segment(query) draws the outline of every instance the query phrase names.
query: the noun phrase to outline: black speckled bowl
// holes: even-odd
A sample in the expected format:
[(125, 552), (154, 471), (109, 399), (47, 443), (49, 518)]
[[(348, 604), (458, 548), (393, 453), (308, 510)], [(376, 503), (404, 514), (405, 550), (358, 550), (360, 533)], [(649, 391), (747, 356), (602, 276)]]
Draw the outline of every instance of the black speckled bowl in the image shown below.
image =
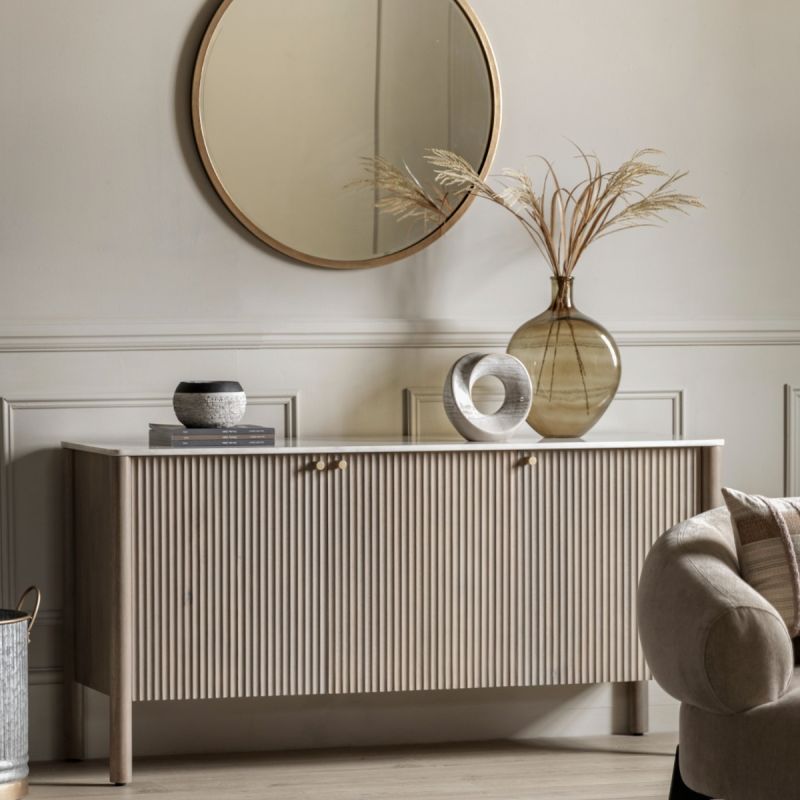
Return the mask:
[(246, 395), (240, 383), (233, 381), (183, 381), (178, 384), (173, 397), (173, 407), (179, 421), (188, 428), (217, 428), (234, 426), (240, 422), (246, 410)]

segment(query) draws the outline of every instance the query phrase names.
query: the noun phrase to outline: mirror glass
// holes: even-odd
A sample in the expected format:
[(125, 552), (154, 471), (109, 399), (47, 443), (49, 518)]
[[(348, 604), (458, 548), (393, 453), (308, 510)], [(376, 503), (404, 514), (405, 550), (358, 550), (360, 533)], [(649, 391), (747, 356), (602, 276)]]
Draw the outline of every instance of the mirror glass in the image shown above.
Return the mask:
[(465, 210), (463, 200), (445, 223), (398, 219), (375, 209), (376, 190), (349, 185), (365, 177), (363, 159), (378, 156), (400, 166), (406, 164), (421, 181), (432, 181), (432, 169), (423, 158), (426, 149), (436, 147), (456, 151), (483, 173), (488, 168), (499, 128), (499, 92), (493, 58), (479, 24), (463, 0), (225, 0), (212, 21), (198, 56), (193, 98), (195, 132), (201, 157), (218, 193), (237, 218), (259, 238), (281, 251), (307, 263), (336, 267), (372, 266), (409, 255), (440, 235)]

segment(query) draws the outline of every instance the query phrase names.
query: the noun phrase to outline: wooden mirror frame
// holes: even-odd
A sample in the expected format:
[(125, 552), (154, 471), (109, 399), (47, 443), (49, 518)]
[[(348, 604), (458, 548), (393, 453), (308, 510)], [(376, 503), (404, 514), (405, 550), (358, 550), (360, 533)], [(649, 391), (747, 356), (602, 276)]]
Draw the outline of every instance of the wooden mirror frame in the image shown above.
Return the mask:
[[(420, 251), (441, 237), (462, 217), (475, 198), (472, 194), (467, 195), (451, 215), (440, 225), (417, 242), (393, 253), (355, 261), (328, 259), (299, 251), (275, 239), (257, 225), (243, 212), (225, 189), (213, 165), (204, 140), (200, 112), (200, 93), (207, 52), (215, 32), (227, 9), (236, 0), (223, 0), (210, 22), (201, 43), (194, 68), (191, 100), (193, 129), (197, 149), (206, 172), (214, 188), (229, 210), (238, 221), (257, 238), (275, 250), (305, 264), (321, 267), (339, 269), (356, 269), (380, 266), (406, 258)], [(482, 178), (486, 178), (494, 159), (500, 132), (502, 104), (499, 75), (495, 58), (485, 30), (467, 0), (452, 0), (465, 16), (475, 34), (482, 51), (489, 78), (491, 102), (491, 120), (489, 138), (479, 173)]]

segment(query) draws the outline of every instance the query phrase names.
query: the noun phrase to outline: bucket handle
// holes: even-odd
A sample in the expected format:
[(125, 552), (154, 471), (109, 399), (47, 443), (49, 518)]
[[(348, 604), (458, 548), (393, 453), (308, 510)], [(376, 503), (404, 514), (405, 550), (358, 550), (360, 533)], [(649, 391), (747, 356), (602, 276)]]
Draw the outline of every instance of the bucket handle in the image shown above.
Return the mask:
[(37, 586), (34, 585), (27, 588), (22, 594), (16, 606), (16, 610), (21, 611), (25, 600), (30, 593), (35, 593), (36, 597), (35, 606), (28, 624), (28, 631), (29, 635), (37, 619), (41, 603), (41, 592)]

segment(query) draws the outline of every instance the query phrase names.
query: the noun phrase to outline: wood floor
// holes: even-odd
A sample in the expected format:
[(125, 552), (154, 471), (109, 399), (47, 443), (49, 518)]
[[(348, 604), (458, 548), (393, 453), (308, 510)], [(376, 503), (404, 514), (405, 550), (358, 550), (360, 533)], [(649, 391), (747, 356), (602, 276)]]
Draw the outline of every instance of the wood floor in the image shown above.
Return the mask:
[(136, 759), (134, 767), (135, 783), (126, 787), (109, 787), (105, 762), (33, 764), (31, 769), (30, 798), (79, 798), (87, 800), (123, 800), (132, 796), (151, 800), (341, 800), (507, 800), (666, 800), (676, 741), (676, 735), (656, 734), (643, 737), (614, 736), (589, 738), (426, 746), (215, 756)]

